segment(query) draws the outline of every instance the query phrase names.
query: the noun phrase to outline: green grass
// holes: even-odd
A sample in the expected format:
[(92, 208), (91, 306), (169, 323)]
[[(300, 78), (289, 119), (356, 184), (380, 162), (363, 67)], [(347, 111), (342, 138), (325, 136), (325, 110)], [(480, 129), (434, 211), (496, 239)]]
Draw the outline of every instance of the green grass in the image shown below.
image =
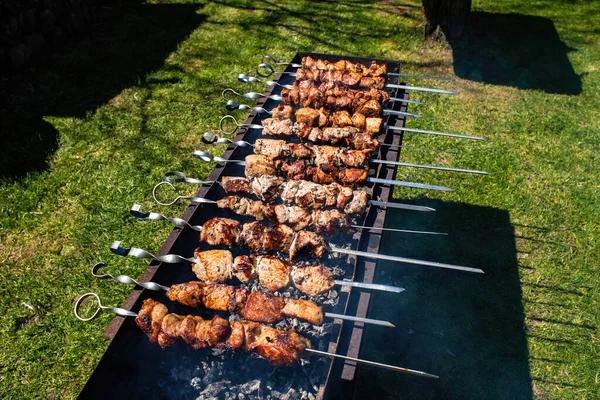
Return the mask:
[[(419, 1), (381, 2), (223, 1), (187, 1), (125, 5), (123, 9), (101, 9), (93, 35), (68, 45), (36, 67), (36, 77), (23, 76), (3, 81), (19, 113), (0, 110), (3, 146), (10, 146), (1, 163), (5, 177), (0, 183), (0, 392), (3, 398), (69, 398), (77, 396), (108, 344), (102, 333), (113, 316), (106, 314), (89, 324), (79, 323), (71, 314), (77, 296), (89, 290), (99, 293), (106, 304), (121, 305), (130, 288), (92, 279), (89, 268), (100, 259), (108, 263), (110, 272), (139, 277), (147, 264), (141, 261), (115, 258), (108, 249), (114, 239), (150, 250), (158, 249), (171, 230), (167, 224), (138, 223), (129, 217), (127, 208), (136, 202), (171, 215), (181, 215), (184, 203), (168, 209), (153, 205), (151, 190), (166, 170), (182, 170), (196, 177), (207, 177), (211, 167), (193, 160), (190, 151), (208, 148), (199, 140), (202, 132), (215, 128), (225, 111), (219, 94), (229, 86), (262, 92), (263, 86), (243, 86), (236, 81), (236, 73), (253, 71), (262, 53), (288, 60), (298, 51), (326, 52), (404, 60), (405, 71), (422, 74), (453, 75), (453, 55), (450, 46), (422, 41)], [(410, 126), (486, 136), (488, 142), (477, 143), (415, 135), (407, 136), (407, 145), (458, 150), (457, 156), (407, 151), (405, 160), (488, 170), (490, 177), (442, 174), (417, 170), (402, 170), (402, 178), (456, 187), (454, 194), (425, 193), (433, 201), (503, 211), (512, 223), (524, 319), (529, 373), (535, 398), (600, 398), (600, 270), (599, 145), (600, 56), (599, 1), (485, 1), (474, 1), (474, 12), (533, 15), (551, 20), (560, 38), (571, 49), (567, 58), (581, 81), (581, 94), (571, 95), (459, 79), (452, 85), (462, 93), (455, 97), (416, 94), (412, 97), (425, 101), (422, 120), (410, 121)], [(396, 198), (422, 200), (423, 192), (397, 189)], [(481, 232), (477, 221), (466, 218), (460, 233)], [(33, 163), (38, 167), (25, 173), (17, 173)], [(421, 356), (436, 361), (434, 350)]]

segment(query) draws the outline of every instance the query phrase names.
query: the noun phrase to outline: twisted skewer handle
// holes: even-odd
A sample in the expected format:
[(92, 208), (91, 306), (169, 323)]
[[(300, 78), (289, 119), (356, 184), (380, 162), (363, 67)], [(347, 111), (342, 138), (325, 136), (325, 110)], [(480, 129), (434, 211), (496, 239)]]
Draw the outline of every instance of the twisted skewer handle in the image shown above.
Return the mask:
[(127, 248), (121, 247), (121, 241), (114, 241), (110, 248), (113, 253), (120, 256), (132, 256), (138, 258), (151, 258), (160, 262), (176, 264), (182, 261), (187, 261), (192, 263), (196, 262), (195, 258), (188, 258), (178, 255), (169, 254), (161, 256), (157, 256), (150, 253), (142, 249), (137, 248), (133, 247), (131, 248)]
[(239, 160), (231, 160), (217, 156), (215, 156), (209, 153), (202, 151), (194, 151), (193, 156), (201, 160), (206, 162), (210, 162), (215, 161), (219, 163), (232, 163), (240, 165), (245, 165), (245, 161)]
[(265, 113), (267, 114), (272, 115), (272, 112), (271, 112), (266, 109), (262, 107), (251, 107), (247, 105), (238, 103), (233, 100), (228, 100), (226, 104), (226, 106), (227, 110), (231, 111), (238, 110), (251, 110), (258, 113)]
[[(92, 320), (96, 318), (102, 310), (108, 310), (120, 316), (126, 317), (129, 316), (137, 317), (138, 314), (129, 310), (124, 309), (116, 307), (106, 306), (102, 305), (101, 301), (99, 297), (96, 293), (90, 292), (82, 295), (76, 302), (74, 307), (74, 311), (75, 317), (81, 321), (87, 322)], [(95, 298), (98, 304), (98, 307), (92, 316), (87, 318), (80, 315), (79, 310), (82, 304), (86, 299), (91, 297)]]
[(292, 89), (293, 87), (292, 85), (286, 84), (286, 85), (278, 83), (278, 82), (270, 80), (262, 80), (255, 77), (249, 76), (245, 74), (239, 74), (237, 79), (241, 82), (246, 83), (261, 83), (269, 87), (279, 86), (288, 89)]
[[(147, 219), (157, 221), (165, 220), (170, 222), (174, 225), (178, 227), (185, 228), (189, 228), (199, 232), (202, 228), (202, 226), (192, 225), (186, 221), (180, 218), (173, 218), (165, 217), (164, 215), (152, 212), (148, 213), (144, 213), (140, 211), (141, 206), (135, 203), (130, 210), (130, 214), (134, 217), (140, 219)], [(205, 203), (214, 203), (214, 201), (202, 198), (193, 198), (201, 201)]]
[[(152, 194), (155, 201), (159, 204), (165, 206), (169, 206), (174, 204), (178, 201), (183, 199), (198, 203), (215, 203), (214, 201), (199, 197), (193, 196), (178, 196), (172, 201), (168, 203), (161, 202), (158, 198), (156, 193), (159, 187), (163, 185), (169, 185), (174, 191), (175, 189), (170, 180), (162, 182), (158, 183), (153, 189)], [(161, 219), (166, 219), (178, 226), (186, 226), (192, 227), (184, 221), (177, 218), (171, 219), (164, 217)], [(201, 183), (207, 183), (205, 182), (190, 178), (185, 178), (184, 182)], [(140, 218), (145, 218), (141, 213), (133, 216)], [(173, 182), (177, 182), (179, 178), (168, 178), (170, 179), (174, 179)], [(181, 221), (185, 223), (183, 225), (179, 225)], [(162, 217), (158, 214), (155, 215)], [(176, 172), (175, 170), (170, 172)], [(154, 219), (153, 217), (148, 219)], [(176, 222), (178, 219), (180, 222)]]
[[(233, 134), (240, 128), (259, 129), (263, 129), (263, 126), (258, 124), (239, 124), (235, 117), (231, 115), (226, 115), (221, 119), (219, 123), (219, 130), (225, 134)], [(233, 129), (228, 131), (224, 129), (224, 124), (226, 120), (231, 120), (233, 123)]]
[[(227, 101), (227, 99), (224, 94), (230, 92), (238, 96), (244, 97), (246, 98), (255, 100), (260, 98), (264, 96), (264, 93), (252, 92), (241, 94), (230, 88), (226, 88), (222, 93), (222, 98)], [(272, 95), (267, 97), (267, 98), (272, 100), (279, 101), (283, 100), (282, 96), (276, 95)]]
[(206, 132), (203, 136), (203, 141), (208, 144), (232, 144), (236, 145), (240, 147), (254, 147), (254, 145), (246, 141), (238, 140), (240, 141), (234, 141), (228, 138), (223, 137), (219, 137), (211, 132)]
[(169, 290), (169, 287), (164, 286), (154, 282), (139, 282), (128, 276), (123, 275), (119, 275), (115, 276), (108, 274), (98, 274), (99, 269), (105, 266), (105, 263), (100, 262), (95, 265), (92, 269), (92, 275), (99, 279), (112, 279), (118, 282), (125, 284), (133, 285), (137, 285), (146, 289), (156, 291), (162, 290), (167, 291)]
[(294, 72), (277, 72), (271, 64), (267, 63), (261, 63), (257, 66), (256, 73), (263, 78), (267, 78), (273, 75), (281, 75), (286, 74), (292, 77), (296, 77), (298, 75)]
[(301, 68), (302, 66), (301, 64), (293, 63), (281, 62), (275, 59), (273, 56), (269, 55), (264, 55), (263, 54), (262, 61), (266, 60), (270, 60), (274, 65), (288, 65), (288, 64), (295, 68)]

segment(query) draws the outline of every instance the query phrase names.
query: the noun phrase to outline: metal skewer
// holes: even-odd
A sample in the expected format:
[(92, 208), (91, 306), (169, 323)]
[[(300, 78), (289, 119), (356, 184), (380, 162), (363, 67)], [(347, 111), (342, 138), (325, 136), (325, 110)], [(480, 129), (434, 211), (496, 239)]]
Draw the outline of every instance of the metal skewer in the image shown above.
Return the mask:
[[(370, 159), (369, 162), (381, 164), (401, 166), (416, 168), (436, 170), (455, 172), (478, 174), (488, 175), (488, 173), (484, 171), (466, 169), (437, 166), (402, 162), (376, 159)], [(241, 147), (254, 147), (254, 145), (245, 141), (234, 141), (230, 139), (218, 136), (212, 132), (205, 132), (202, 138), (203, 142), (209, 144), (234, 144)], [(435, 152), (440, 150), (431, 150)]]
[[(431, 212), (436, 211), (434, 208), (423, 206), (409, 204), (390, 202), (383, 202), (375, 200), (369, 200), (369, 204), (380, 207), (418, 211)], [(165, 181), (173, 183), (180, 182), (184, 182), (198, 184), (202, 185), (207, 184), (221, 184), (221, 182), (207, 181), (203, 181), (199, 179), (187, 177), (185, 173), (177, 171), (168, 171), (164, 176)], [(161, 203), (157, 201), (159, 204), (167, 206), (173, 204), (180, 199), (194, 199), (194, 196), (179, 196), (171, 203)], [(154, 193), (158, 185), (154, 188), (153, 193)]]
[[(225, 97), (225, 93), (232, 93), (238, 96), (243, 97), (254, 100), (261, 98), (265, 96), (263, 93), (254, 92), (250, 92), (242, 94), (230, 88), (225, 88), (222, 93), (222, 97), (225, 101), (229, 100)], [(424, 104), (415, 101), (398, 98), (391, 97), (389, 101), (393, 101), (398, 102), (407, 103)], [(279, 95), (270, 95), (265, 98), (276, 101), (282, 101), (283, 97)]]
[[(457, 270), (468, 272), (484, 274), (484, 271), (478, 268), (462, 266), (409, 258), (359, 251), (358, 250), (344, 249), (329, 245), (329, 250), (336, 253), (351, 255), (374, 259), (378, 259), (402, 263), (439, 268)], [(136, 248), (127, 249), (120, 246), (121, 241), (115, 241), (111, 246), (111, 251), (115, 254), (121, 256), (133, 256), (139, 258), (152, 258), (158, 261), (169, 263), (177, 263), (184, 261), (195, 262), (195, 258), (188, 258), (177, 255), (170, 255), (156, 256), (142, 249)]]
[[(145, 213), (140, 211), (142, 205), (134, 204), (130, 209), (130, 214), (134, 217), (140, 219), (146, 219), (156, 221), (167, 221), (178, 227), (184, 228), (186, 227), (194, 230), (200, 232), (203, 227), (196, 225), (191, 225), (184, 220), (179, 218), (170, 218), (158, 213), (151, 212)], [(181, 199), (186, 199), (192, 202), (199, 202), (195, 200), (202, 199), (201, 203), (209, 203), (216, 204), (218, 201), (209, 200), (204, 198), (189, 196), (178, 196), (170, 203), (163, 203), (158, 200), (155, 192), (158, 187), (166, 184), (175, 189), (171, 183), (165, 181), (156, 185), (153, 191), (154, 200), (160, 205), (169, 206)], [(449, 235), (446, 233), (412, 230), (408, 230), (389, 228), (380, 228), (361, 225), (351, 225), (352, 228), (360, 229), (389, 231), (393, 232), (417, 234), (440, 235)]]
[[(434, 185), (403, 181), (378, 178), (372, 177), (368, 177), (365, 182), (376, 183), (399, 186), (422, 189), (451, 192), (455, 190), (449, 187)], [(214, 156), (209, 153), (202, 151), (194, 151), (193, 156), (203, 161), (208, 162), (215, 161), (219, 163), (233, 163), (238, 165), (245, 166), (245, 161), (239, 160), (231, 160), (216, 156)]]
[[(102, 279), (112, 279), (120, 283), (134, 285), (138, 285), (146, 289), (154, 291), (168, 291), (170, 288), (154, 282), (139, 282), (128, 276), (120, 275), (115, 276), (108, 274), (98, 274), (99, 269), (107, 264), (102, 263), (97, 263), (92, 269), (92, 275), (97, 278)], [(395, 325), (388, 321), (353, 316), (334, 313), (324, 312), (324, 316), (330, 318), (360, 322), (367, 324), (390, 327), (395, 328)]]
[[(468, 139), (475, 140), (486, 140), (480, 137), (443, 132), (434, 131), (403, 127), (384, 125), (383, 129), (420, 133), (434, 135)], [(262, 125), (252, 124), (238, 124), (233, 116), (228, 115), (228, 116), (223, 117), (220, 123), (220, 130), (225, 134), (232, 134), (236, 132), (238, 128), (263, 129)], [(236, 124), (232, 131), (227, 131), (222, 128), (222, 120), (226, 118), (233, 118), (236, 122)], [(226, 91), (230, 91), (240, 96), (255, 99), (261, 97), (261, 93), (252, 92), (244, 94), (243, 95), (236, 92), (231, 89), (225, 89), (223, 93)], [(268, 98), (277, 101), (282, 101), (282, 97), (277, 95), (273, 95)], [(393, 110), (386, 111), (391, 114), (396, 113), (400, 113)], [(401, 99), (396, 99), (392, 98), (391, 100), (397, 101), (401, 101)], [(249, 96), (257, 96), (255, 97), (247, 97)]]
[[(101, 303), (101, 299), (96, 293), (88, 292), (79, 297), (74, 306), (74, 316), (81, 321), (86, 322), (90, 321), (97, 317), (103, 310), (108, 310), (120, 316), (127, 317), (137, 317), (138, 313), (118, 307), (105, 306)], [(306, 348), (306, 352), (330, 357), (346, 359), (355, 362), (400, 372), (426, 377), (439, 379), (438, 376), (422, 372), (386, 364), (360, 359), (312, 349)], [(98, 307), (91, 317), (84, 317), (80, 315), (79, 311), (84, 301), (92, 296), (98, 302)]]
[[(418, 75), (388, 72), (387, 75), (390, 76), (397, 76), (413, 78), (422, 79), (430, 79), (448, 81), (453, 81), (454, 78), (443, 77)], [(264, 63), (259, 64), (257, 68), (257, 73), (263, 77), (267, 77), (275, 73), (281, 74), (280, 72), (276, 72), (272, 65), (262, 62)], [(271, 72), (268, 75), (264, 76), (260, 74), (259, 69), (263, 68)], [(275, 59), (271, 56), (267, 55), (268, 56), (263, 56), (263, 61), (266, 59), (273, 61)], [(294, 63), (290, 65), (295, 68), (302, 68), (302, 65)], [(283, 62), (279, 62), (274, 65), (288, 65)], [(296, 76), (296, 73), (286, 73), (292, 76)]]
[[(226, 104), (226, 108), (230, 111), (237, 110), (252, 110), (260, 114), (265, 113), (269, 115), (273, 113), (261, 107), (251, 107), (247, 105), (243, 104), (239, 104), (233, 100), (228, 100)], [(407, 116), (408, 117), (420, 118), (423, 117), (419, 114), (386, 109), (383, 109), (383, 114), (386, 115)]]
[[(455, 95), (459, 92), (447, 90), (413, 86), (409, 85), (392, 84), (388, 83), (385, 84), (385, 88), (411, 90), (415, 91), (435, 93), (442, 94), (450, 94)], [(278, 85), (287, 89), (293, 89), (293, 85), (283, 85), (278, 83), (274, 81), (264, 81), (259, 79), (255, 77), (249, 76), (245, 74), (239, 74), (237, 79), (241, 82), (246, 83), (262, 83), (270, 87)]]

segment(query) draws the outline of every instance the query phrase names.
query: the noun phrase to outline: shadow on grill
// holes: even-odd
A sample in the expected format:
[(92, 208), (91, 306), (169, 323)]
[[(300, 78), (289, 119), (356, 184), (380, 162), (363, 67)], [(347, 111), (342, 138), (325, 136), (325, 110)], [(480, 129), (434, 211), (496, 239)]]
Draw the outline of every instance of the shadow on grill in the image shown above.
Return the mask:
[(426, 205), (437, 209), (437, 213), (413, 213), (389, 212), (386, 226), (428, 229), (450, 233), (448, 237), (427, 237), (385, 234), (381, 252), (481, 267), (486, 275), (468, 274), (387, 263), (379, 263), (376, 282), (401, 285), (408, 290), (401, 296), (394, 297), (381, 293), (373, 293), (369, 316), (373, 318), (388, 318), (398, 323), (398, 329), (391, 332), (366, 328), (360, 356), (380, 361), (428, 371), (440, 375), (439, 381), (427, 380), (359, 366), (354, 398), (415, 399), (459, 398), (464, 399), (531, 399), (532, 395), (521, 288), (519, 278), (514, 231), (507, 211), (491, 208), (427, 200)]
[(461, 36), (450, 41), (453, 52), (455, 74), (461, 78), (470, 80), (498, 85), (510, 86), (522, 89), (537, 89), (548, 93), (578, 95), (582, 92), (581, 78), (575, 72), (568, 58), (568, 53), (577, 49), (570, 48), (561, 40), (553, 22), (549, 19), (541, 17), (517, 14), (497, 14), (481, 12), (472, 12)]

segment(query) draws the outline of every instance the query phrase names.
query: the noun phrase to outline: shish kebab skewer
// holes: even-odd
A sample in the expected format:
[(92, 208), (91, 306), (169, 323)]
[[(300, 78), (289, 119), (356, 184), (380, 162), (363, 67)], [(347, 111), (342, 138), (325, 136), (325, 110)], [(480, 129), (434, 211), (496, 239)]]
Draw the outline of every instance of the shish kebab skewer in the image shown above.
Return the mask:
[[(385, 88), (398, 89), (411, 90), (415, 91), (442, 94), (446, 94), (457, 95), (458, 92), (449, 90), (429, 88), (425, 87), (420, 87), (408, 85), (403, 85), (386, 83), (383, 87)], [(293, 86), (280, 84), (274, 81), (267, 81), (259, 79), (255, 77), (249, 76), (246, 74), (239, 74), (237, 79), (241, 82), (246, 83), (260, 83), (264, 84), (269, 87), (276, 86), (280, 86), (286, 89), (292, 90)]]
[[(184, 316), (168, 313), (168, 309), (162, 304), (150, 299), (145, 300), (139, 313), (120, 308), (102, 305), (99, 295), (90, 292), (82, 295), (76, 302), (74, 308), (74, 313), (77, 319), (87, 322), (97, 317), (104, 310), (108, 310), (120, 316), (126, 317), (131, 316), (136, 318), (136, 323), (149, 338), (151, 343), (157, 343), (163, 348), (173, 344), (181, 338), (189, 345), (196, 349), (211, 347), (239, 349), (257, 353), (273, 365), (292, 367), (306, 352), (335, 358), (339, 358), (364, 364), (429, 378), (439, 378), (438, 376), (419, 371), (321, 351), (313, 349), (309, 340), (301, 336), (293, 329), (280, 330), (264, 325), (248, 321), (227, 321), (220, 317), (216, 316), (209, 322), (198, 316)], [(95, 298), (99, 306), (90, 317), (80, 316), (80, 309), (85, 300), (91, 297)]]
[[(298, 148), (302, 149), (302, 158), (315, 160), (317, 165), (325, 161), (319, 161), (326, 154), (334, 152), (334, 165), (337, 167), (358, 167), (363, 166), (367, 162), (416, 168), (466, 173), (488, 175), (488, 173), (484, 171), (439, 166), (418, 164), (376, 159), (369, 159), (365, 157), (370, 152), (363, 150), (346, 149), (328, 146), (297, 144), (288, 143), (282, 140), (270, 139), (257, 139), (255, 145), (245, 141), (234, 141), (228, 138), (220, 137), (210, 131), (203, 134), (203, 140), (205, 143), (218, 144), (226, 144), (230, 143), (242, 147), (252, 147), (255, 154), (270, 155), (276, 154), (275, 157), (286, 157), (293, 156), (298, 153), (295, 149)], [(345, 161), (353, 159), (353, 153), (362, 157), (355, 162), (351, 162)]]
[[(239, 193), (252, 194), (261, 200), (270, 203), (278, 201), (289, 204), (296, 204), (306, 208), (316, 208), (333, 207), (340, 208), (349, 213), (359, 213), (364, 211), (368, 205), (416, 211), (433, 212), (435, 208), (409, 204), (390, 202), (384, 202), (371, 199), (368, 191), (357, 189), (353, 190), (334, 183), (326, 185), (321, 185), (313, 182), (303, 181), (285, 181), (279, 177), (273, 176), (264, 176), (253, 179), (241, 177), (223, 177), (222, 181), (203, 181), (199, 179), (187, 177), (183, 172), (175, 171), (168, 171), (163, 178), (168, 182), (184, 182), (198, 184), (220, 184), (226, 193)], [(194, 199), (194, 196), (179, 196), (170, 203), (159, 203), (163, 205), (172, 205), (180, 199)]]
[[(302, 64), (281, 62), (277, 61), (273, 56), (269, 55), (265, 55), (262, 59), (263, 63), (259, 64), (257, 70), (262, 67), (272, 72), (270, 73), (276, 73), (272, 65), (264, 63), (265, 59), (270, 61), (275, 65), (290, 65), (294, 68), (303, 68)], [(408, 77), (410, 78), (427, 79), (442, 80), (449, 81), (453, 81), (453, 78), (432, 76), (427, 76), (408, 74), (389, 72), (385, 71), (388, 76)]]
[(332, 165), (322, 166), (312, 166), (304, 160), (289, 162), (258, 154), (254, 154), (246, 156), (245, 160), (232, 160), (219, 157), (203, 151), (196, 151), (192, 154), (201, 161), (210, 162), (214, 161), (222, 163), (234, 163), (245, 167), (245, 176), (248, 178), (256, 178), (266, 175), (280, 175), (283, 171), (290, 178), (294, 180), (308, 180), (317, 183), (337, 183), (346, 186), (361, 186), (367, 183), (376, 183), (422, 189), (451, 192), (455, 189), (443, 186), (371, 177), (368, 176), (368, 170), (359, 168), (350, 168), (338, 169)]
[[(282, 85), (277, 83), (273, 81), (263, 81), (257, 78), (249, 76), (241, 73), (238, 77), (240, 81), (245, 83), (252, 82), (259, 82), (264, 84), (268, 86), (273, 86), (277, 85), (289, 90), (293, 90), (295, 86), (289, 85)], [(394, 110), (382, 109), (382, 113), (385, 115), (390, 115), (403, 116), (417, 118), (421, 118), (421, 115), (419, 114), (412, 113)]]
[(130, 277), (121, 275), (115, 276), (108, 274), (98, 275), (97, 271), (105, 264), (99, 263), (92, 268), (92, 275), (101, 279), (112, 279), (120, 283), (138, 285), (146, 289), (156, 291), (167, 291), (166, 296), (171, 300), (190, 307), (197, 308), (203, 307), (211, 310), (235, 313), (250, 321), (265, 323), (272, 323), (280, 321), (287, 317), (303, 320), (315, 325), (322, 325), (324, 317), (395, 328), (393, 324), (388, 321), (324, 312), (321, 306), (309, 300), (305, 300), (277, 297), (272, 294), (260, 291), (252, 291), (230, 285), (218, 284), (207, 284), (198, 281), (176, 284), (167, 287), (154, 282), (138, 282)]
[[(380, 259), (408, 264), (476, 273), (484, 273), (482, 269), (429, 261), (341, 248), (328, 244), (324, 238), (312, 232), (306, 231), (295, 232), (286, 225), (267, 225), (258, 221), (242, 224), (236, 220), (215, 217), (205, 222), (200, 232), (200, 241), (213, 246), (225, 246), (234, 247), (239, 245), (248, 249), (254, 253), (277, 252), (289, 255), (289, 259), (293, 263), (299, 256), (307, 256), (313, 259), (320, 259), (329, 251), (334, 253), (360, 256), (373, 259)], [(110, 248), (113, 253), (122, 256), (132, 256), (140, 258), (150, 258), (169, 263), (176, 263), (183, 261), (196, 262), (196, 258), (188, 258), (177, 255), (156, 256), (141, 249), (135, 248), (128, 249), (121, 247), (119, 241), (115, 241)]]
[[(484, 141), (485, 139), (481, 137), (444, 132), (435, 131), (404, 127), (405, 126), (397, 126), (383, 125), (382, 128), (397, 131), (403, 131), (426, 134), (437, 136), (441, 136), (450, 137), (473, 140)], [(253, 124), (240, 124), (232, 115), (226, 115), (220, 120), (219, 127), (222, 133), (229, 135), (236, 133), (239, 128), (254, 129), (264, 129), (265, 125)], [(227, 120), (232, 120), (233, 127), (228, 131), (224, 126), (224, 122)], [(289, 134), (283, 134), (283, 132), (276, 132), (270, 131), (269, 135), (280, 135), (289, 136)], [(377, 143), (377, 146), (372, 146), (366, 147), (373, 149), (380, 145), (386, 146), (390, 146), (389, 144), (381, 143)], [(355, 130), (356, 135), (365, 135), (366, 133)], [(350, 132), (347, 133), (351, 133), (352, 129), (345, 128)], [(313, 135), (319, 131), (312, 131)], [(336, 129), (344, 129), (342, 128), (333, 128)], [(294, 125), (290, 125), (291, 129)], [(299, 124), (297, 128), (301, 127)], [(262, 133), (265, 135), (268, 133)]]
[[(297, 77), (297, 72), (284, 72), (276, 71), (272, 65), (268, 63), (261, 63), (257, 65), (256, 71), (257, 75), (263, 78), (268, 78), (274, 75), (286, 75), (292, 77)], [(387, 75), (390, 76), (394, 76), (410, 78), (419, 79), (426, 79), (448, 81), (453, 81), (453, 78), (421, 75), (409, 74), (398, 73), (388, 72)], [(301, 68), (301, 64), (295, 64), (295, 63), (291, 65), (296, 68)]]
[[(196, 249), (193, 258), (170, 257), (163, 262), (177, 263), (183, 260), (192, 262), (192, 269), (198, 279), (207, 284), (224, 283), (231, 281), (235, 276), (241, 283), (248, 283), (257, 279), (261, 286), (271, 291), (276, 291), (292, 285), (297, 289), (306, 294), (313, 297), (328, 291), (336, 285), (396, 293), (404, 292), (404, 288), (394, 286), (334, 279), (333, 273), (321, 263), (314, 263), (307, 265), (295, 266), (281, 258), (270, 256), (251, 256), (243, 255), (234, 258), (230, 250), (216, 250), (200, 251)], [(140, 251), (137, 258), (151, 258), (159, 260), (161, 259), (145, 251)], [(123, 255), (111, 247), (111, 251), (118, 255)], [(118, 250), (119, 245), (116, 241), (113, 245)], [(195, 230), (201, 227), (189, 226)]]

